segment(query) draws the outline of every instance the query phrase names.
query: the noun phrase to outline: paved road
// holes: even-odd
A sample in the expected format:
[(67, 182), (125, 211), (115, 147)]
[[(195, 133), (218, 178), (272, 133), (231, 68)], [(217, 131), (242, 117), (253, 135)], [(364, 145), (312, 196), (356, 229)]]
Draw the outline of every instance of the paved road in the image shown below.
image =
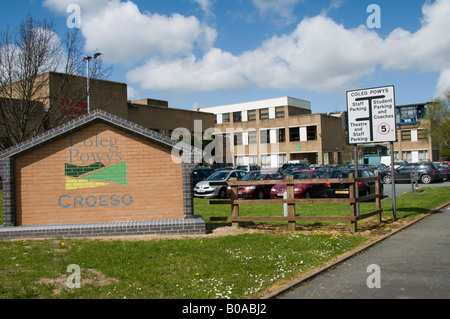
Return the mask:
[[(404, 193), (413, 191), (412, 190), (412, 188), (411, 183), (405, 182), (400, 182), (402, 183), (397, 182), (396, 185), (396, 195), (398, 196)], [(424, 187), (433, 187), (446, 186), (450, 186), (450, 180), (445, 180), (447, 181), (443, 181), (427, 184), (423, 184), (419, 183), (418, 186), (419, 190)], [(383, 184), (383, 193), (385, 196), (392, 197), (392, 185), (390, 184)]]
[[(398, 299), (450, 299), (450, 207), (447, 207), (374, 246), (310, 281), (278, 298), (280, 299)], [(380, 287), (369, 288), (367, 282), (371, 284), (379, 283)], [(372, 269), (367, 268), (372, 265), (379, 265), (379, 271)]]

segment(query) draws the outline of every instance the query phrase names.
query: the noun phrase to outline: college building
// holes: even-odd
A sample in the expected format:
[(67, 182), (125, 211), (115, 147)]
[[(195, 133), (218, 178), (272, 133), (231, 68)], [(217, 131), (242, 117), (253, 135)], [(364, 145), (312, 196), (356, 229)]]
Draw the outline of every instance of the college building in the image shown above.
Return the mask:
[[(396, 106), (396, 118), (397, 140), (394, 144), (394, 158), (397, 160), (405, 160), (410, 163), (429, 161), (439, 161), (439, 151), (433, 143), (431, 135), (430, 121), (426, 119), (427, 103), (413, 104)], [(362, 158), (361, 162), (365, 164), (380, 163), (381, 156), (388, 156), (390, 147), (388, 142), (387, 144), (380, 144), (364, 145), (362, 148)]]
[(343, 149), (346, 144), (345, 131), (345, 113), (331, 114), (312, 114), (311, 109), (311, 102), (289, 97), (278, 98), (205, 108), (200, 111), (214, 114), (216, 132), (215, 139), (223, 139), (223, 144), (226, 149), (224, 162), (232, 161), (233, 165), (250, 164), (257, 164), (263, 167), (278, 167), (289, 161), (299, 160), (314, 164), (334, 164), (341, 163)]

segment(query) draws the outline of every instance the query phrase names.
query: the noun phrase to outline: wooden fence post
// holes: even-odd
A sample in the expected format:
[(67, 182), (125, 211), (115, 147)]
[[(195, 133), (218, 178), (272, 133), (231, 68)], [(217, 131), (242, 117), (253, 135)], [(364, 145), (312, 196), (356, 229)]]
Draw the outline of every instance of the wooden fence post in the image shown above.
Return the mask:
[[(350, 202), (350, 208), (352, 220), (351, 222), (352, 230), (353, 232), (357, 232), (357, 228), (356, 211), (356, 203), (354, 202)], [(350, 199), (354, 199), (356, 198), (355, 183), (354, 181), (349, 183), (349, 197)], [(352, 172), (349, 176), (349, 178), (353, 179), (354, 178), (354, 174)]]
[[(294, 191), (293, 176), (288, 174), (287, 179), (286, 189), (287, 195), (287, 199), (289, 200), (293, 200), (294, 198)], [(295, 216), (295, 203), (288, 203), (288, 217), (290, 217), (294, 218)], [(295, 231), (296, 227), (296, 224), (295, 220), (291, 220), (293, 221), (288, 221), (288, 231)]]
[[(381, 199), (382, 198), (378, 197), (375, 199), (376, 203), (376, 209), (381, 211), (380, 212), (378, 215), (378, 217), (377, 221), (379, 225), (382, 221), (381, 203)], [(381, 189), (381, 181), (382, 180), (378, 179), (375, 182), (376, 195), (381, 193), (383, 196)], [(377, 178), (381, 177), (380, 176), (380, 173), (378, 172), (375, 174)]]
[[(231, 215), (234, 219), (235, 218), (239, 217), (239, 204), (235, 204), (234, 201), (237, 200), (238, 200), (238, 185), (232, 185), (231, 188), (231, 211)], [(236, 221), (232, 221), (232, 226), (235, 227), (239, 227), (239, 222)], [(238, 180), (235, 177), (230, 179), (230, 182), (235, 182)]]

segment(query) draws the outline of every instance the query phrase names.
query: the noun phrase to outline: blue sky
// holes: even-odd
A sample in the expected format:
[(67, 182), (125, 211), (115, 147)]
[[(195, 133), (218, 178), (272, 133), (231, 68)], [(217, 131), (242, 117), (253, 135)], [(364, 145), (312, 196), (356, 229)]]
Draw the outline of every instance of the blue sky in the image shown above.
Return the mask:
[[(75, 3), (80, 9), (80, 29), (86, 54), (93, 54), (96, 49), (103, 53), (104, 61), (112, 65), (114, 70), (109, 80), (128, 83), (129, 99), (152, 98), (169, 101), (169, 107), (191, 109), (287, 96), (310, 101), (314, 113), (341, 111), (346, 109), (346, 90), (392, 85), (396, 87), (396, 101), (398, 105), (431, 101), (450, 86), (450, 0), (192, 0), (148, 1), (140, 0), (127, 1), (113, 0), (24, 0), (8, 1), (2, 0), (0, 14), (0, 29), (4, 30), (7, 25), (14, 27), (30, 13), (37, 18), (53, 18), (57, 25), (57, 33), (62, 38), (67, 30), (68, 6)], [(374, 12), (366, 12), (370, 4), (378, 4), (381, 28), (370, 28), (366, 21)]]

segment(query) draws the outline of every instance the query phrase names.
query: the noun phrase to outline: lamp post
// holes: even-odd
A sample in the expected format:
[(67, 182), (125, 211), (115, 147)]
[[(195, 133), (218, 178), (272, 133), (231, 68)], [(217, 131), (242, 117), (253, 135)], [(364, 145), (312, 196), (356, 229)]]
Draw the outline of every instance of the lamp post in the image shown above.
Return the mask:
[(99, 57), (100, 55), (101, 57), (101, 53), (95, 53), (93, 57), (89, 56), (84, 57), (83, 60), (84, 61), (86, 62), (87, 68), (87, 103), (88, 113), (90, 113), (90, 65), (90, 61)]

